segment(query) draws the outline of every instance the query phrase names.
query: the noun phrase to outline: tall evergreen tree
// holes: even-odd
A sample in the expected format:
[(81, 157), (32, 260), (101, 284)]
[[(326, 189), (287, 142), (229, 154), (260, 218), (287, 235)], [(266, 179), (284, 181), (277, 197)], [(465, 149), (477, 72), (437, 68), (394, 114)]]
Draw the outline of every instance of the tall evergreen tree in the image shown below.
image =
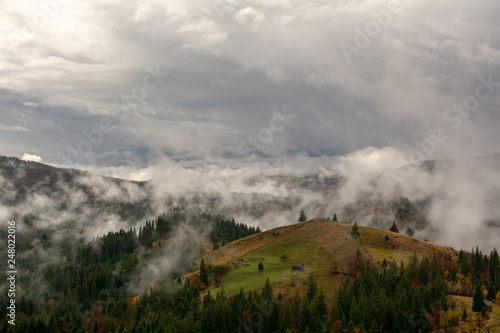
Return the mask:
[(489, 268), (490, 278), (493, 284), (500, 290), (500, 262), (499, 255), (496, 249), (495, 249), (491, 252), (490, 259)]
[(287, 302), (284, 306), (284, 308), (281, 322), (280, 327), (280, 333), (285, 333), (289, 330), (291, 331), (293, 325), (292, 310), (291, 306), (289, 302)]
[(481, 285), (479, 284), (477, 284), (475, 290), (473, 298), (473, 305), (472, 310), (475, 312), (482, 312), (484, 309), (486, 305), (485, 305), (483, 293), (481, 289)]
[(359, 228), (356, 221), (355, 222), (351, 230), (351, 234), (354, 238), (358, 238), (360, 235)]
[(335, 222), (338, 222), (337, 215), (335, 212), (332, 220)]
[(293, 316), (297, 319), (299, 315), (301, 303), (301, 298), (298, 292), (297, 290), (294, 296), (293, 309)]
[(200, 265), (200, 281), (206, 285), (204, 286), (208, 286), (209, 282), (208, 281), (208, 275), (205, 263), (203, 259), (202, 258)]
[(272, 301), (273, 299), (273, 293), (272, 288), (270, 284), (269, 277), (266, 280), (266, 281), (261, 293), (262, 298), (267, 301)]
[(318, 288), (316, 283), (314, 280), (312, 273), (311, 273), (308, 279), (308, 286), (306, 296), (308, 301), (311, 302), (316, 294)]
[(301, 209), (298, 221), (300, 222), (304, 222), (308, 220), (307, 219), (303, 209)]

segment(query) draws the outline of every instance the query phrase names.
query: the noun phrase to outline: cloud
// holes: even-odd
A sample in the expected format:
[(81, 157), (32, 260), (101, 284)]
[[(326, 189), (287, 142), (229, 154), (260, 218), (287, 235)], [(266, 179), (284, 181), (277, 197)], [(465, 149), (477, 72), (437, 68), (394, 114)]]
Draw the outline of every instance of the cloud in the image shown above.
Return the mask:
[(27, 128), (20, 126), (10, 126), (0, 125), (0, 130), (14, 132), (29, 132), (31, 131)]
[[(148, 164), (166, 150), (178, 156), (189, 154), (201, 160), (213, 158), (217, 151), (224, 151), (225, 156), (237, 154), (239, 142), (259, 131), (269, 120), (271, 109), (286, 105), (297, 114), (297, 122), (274, 142), (288, 152), (307, 152), (313, 155), (347, 153), (371, 146), (407, 149), (443, 123), (443, 113), (474, 91), (478, 76), (491, 73), (500, 81), (500, 38), (496, 31), (496, 13), (500, 5), (490, 0), (479, 7), (463, 1), (404, 3), (401, 13), (392, 15), (389, 23), (347, 62), (339, 46), (343, 42), (353, 44), (357, 31), (376, 19), (372, 16), (387, 9), (387, 2), (380, 0), (371, 2), (317, 1), (298, 3), (291, 1), (256, 2), (222, 1), (223, 16), (219, 14), (212, 2), (174, 1), (164, 4), (151, 0), (126, 3), (116, 1), (64, 4), (48, 24), (36, 30), (31, 38), (22, 37), (18, 43), (3, 42), (0, 63), (5, 70), (0, 80), (2, 119), (32, 131), (31, 135), (6, 137), (2, 153), (20, 155), (30, 148), (45, 153), (52, 163), (62, 163), (67, 153), (66, 146), (74, 149), (82, 139), (82, 131), (95, 129), (103, 117), (109, 117), (118, 128), (94, 149), (97, 155), (118, 151), (132, 155), (147, 146), (150, 152)], [(435, 157), (495, 152), (499, 143), (497, 106), (500, 100), (500, 94), (494, 93), (466, 122), (436, 153)], [(14, 32), (20, 32), (40, 8), (35, 5), (20, 5), (8, 0), (0, 29), (2, 39)], [(171, 74), (155, 89), (147, 92), (147, 98), (138, 102), (132, 101), (119, 112), (112, 107), (115, 100), (139, 91), (149, 66), (157, 66)], [(268, 151), (267, 155), (283, 156), (279, 153)], [(130, 164), (142, 158), (130, 157)], [(49, 120), (57, 130), (49, 130)], [(123, 120), (123, 111), (130, 116)]]
[(24, 154), (21, 159), (25, 161), (31, 161), (38, 162), (42, 162), (42, 158), (40, 156), (33, 154), (24, 153)]

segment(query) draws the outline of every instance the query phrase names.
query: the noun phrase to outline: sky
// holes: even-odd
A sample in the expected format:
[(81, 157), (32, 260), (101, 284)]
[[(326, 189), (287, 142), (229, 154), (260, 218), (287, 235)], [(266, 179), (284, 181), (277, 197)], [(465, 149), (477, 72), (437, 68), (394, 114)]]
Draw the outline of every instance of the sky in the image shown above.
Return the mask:
[(265, 166), (282, 165), (304, 159), (310, 164), (373, 149), (398, 151), (405, 161), (452, 157), (467, 157), (497, 153), (500, 140), (498, 107), (500, 103), (500, 38), (498, 31), (499, 1), (487, 0), (480, 3), (461, 0), (428, 1), (266, 0), (75, 1), (71, 0), (44, 0), (37, 2), (1, 0), (0, 20), (0, 154), (72, 167), (143, 169), (166, 160), (189, 169), (203, 165), (241, 166), (262, 162)]

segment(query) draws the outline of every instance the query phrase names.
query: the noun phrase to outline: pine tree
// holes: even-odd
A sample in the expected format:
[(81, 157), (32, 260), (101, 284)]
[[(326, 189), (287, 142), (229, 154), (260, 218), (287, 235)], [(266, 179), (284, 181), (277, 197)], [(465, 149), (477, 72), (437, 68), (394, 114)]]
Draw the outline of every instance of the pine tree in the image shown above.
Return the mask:
[(488, 287), (488, 290), (487, 299), (490, 301), (494, 300), (496, 296), (495, 290), (493, 284), (493, 282), (491, 282)]
[(261, 271), (265, 270), (264, 269), (264, 267), (261, 261), (258, 266), (258, 270)]
[(307, 219), (303, 209), (301, 209), (298, 221), (300, 222), (304, 222), (308, 220)]
[(261, 293), (262, 298), (267, 301), (272, 301), (273, 297), (273, 295), (272, 288), (270, 284), (269, 277), (266, 280), (266, 281)]
[(496, 249), (494, 249), (490, 256), (490, 262), (489, 266), (490, 278), (493, 284), (497, 285), (498, 287), (500, 284), (500, 262), (499, 255)]
[(399, 229), (396, 224), (395, 222), (395, 220), (390, 228), (391, 233), (392, 232), (399, 233)]
[(347, 326), (345, 314), (343, 314), (341, 319), (341, 323), (339, 332), (344, 332), (346, 330)]
[(388, 267), (388, 265), (386, 260), (384, 257), (382, 264), (382, 266), (384, 269)]
[(358, 238), (360, 236), (359, 229), (359, 228), (356, 221), (355, 222), (351, 230), (351, 234), (354, 238)]
[(299, 315), (301, 303), (301, 298), (297, 290), (294, 296), (293, 309), (293, 314), (296, 319)]
[(305, 298), (304, 296), (300, 311), (298, 323), (299, 332), (305, 332), (309, 325), (310, 321), (310, 305), (308, 300), (306, 296)]
[(287, 331), (292, 329), (293, 322), (291, 305), (288, 301), (284, 306), (283, 314), (280, 328), (280, 332), (282, 333), (286, 333)]
[(338, 222), (337, 216), (335, 212), (332, 220), (335, 222)]
[(322, 288), (316, 294), (312, 303), (311, 320), (315, 329), (312, 331), (320, 332), (322, 331), (324, 322), (327, 316), (328, 310), (326, 303), (326, 297)]
[(200, 265), (200, 281), (206, 285), (204, 286), (208, 286), (208, 276), (206, 266), (204, 261), (202, 258)]
[(317, 285), (313, 278), (313, 277), (312, 273), (311, 273), (308, 280), (308, 286), (306, 295), (309, 302), (312, 302), (313, 299), (316, 294), (317, 290)]
[(475, 312), (482, 312), (486, 305), (485, 304), (483, 296), (483, 293), (481, 289), (481, 285), (479, 284), (477, 284), (475, 290), (473, 298), (473, 306), (472, 310)]

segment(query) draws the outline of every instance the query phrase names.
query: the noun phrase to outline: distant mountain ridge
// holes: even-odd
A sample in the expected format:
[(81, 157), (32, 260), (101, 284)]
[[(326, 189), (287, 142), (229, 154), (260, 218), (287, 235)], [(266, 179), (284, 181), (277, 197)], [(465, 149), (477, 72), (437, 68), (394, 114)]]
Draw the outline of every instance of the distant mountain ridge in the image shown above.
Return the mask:
[(151, 190), (146, 182), (137, 182), (92, 174), (82, 170), (60, 168), (32, 161), (23, 161), (14, 157), (0, 156), (0, 201), (2, 205), (11, 211), (12, 218), (35, 217), (39, 215), (56, 216), (59, 212), (79, 217), (79, 219), (94, 220), (99, 216), (103, 216), (111, 213), (119, 216), (124, 220), (141, 219), (154, 213), (148, 200)]

